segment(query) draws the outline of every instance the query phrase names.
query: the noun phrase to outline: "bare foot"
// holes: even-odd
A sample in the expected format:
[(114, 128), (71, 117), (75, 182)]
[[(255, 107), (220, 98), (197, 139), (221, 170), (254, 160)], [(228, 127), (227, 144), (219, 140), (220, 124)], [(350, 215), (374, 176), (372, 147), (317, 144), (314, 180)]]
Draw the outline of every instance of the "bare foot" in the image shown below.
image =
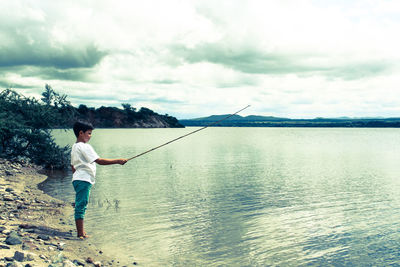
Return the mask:
[(85, 239), (90, 237), (91, 236), (87, 235), (88, 234), (84, 232), (83, 235), (79, 236), (77, 236), (81, 239)]

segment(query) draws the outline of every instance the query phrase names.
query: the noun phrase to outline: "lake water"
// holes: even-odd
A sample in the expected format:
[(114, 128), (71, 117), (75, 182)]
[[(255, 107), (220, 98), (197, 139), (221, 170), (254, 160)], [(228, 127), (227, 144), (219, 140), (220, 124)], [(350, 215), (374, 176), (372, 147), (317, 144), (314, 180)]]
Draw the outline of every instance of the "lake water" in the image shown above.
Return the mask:
[[(302, 266), (306, 265), (325, 266), (377, 266), (400, 265), (400, 129), (304, 128), (210, 128), (131, 161), (124, 165), (98, 166), (97, 182), (93, 189), (86, 217), (86, 229), (91, 236), (91, 240), (105, 252), (144, 266)], [(94, 131), (90, 143), (102, 158), (130, 157), (191, 131), (197, 128), (179, 129), (99, 129)], [(51, 176), (43, 185), (45, 191), (56, 197), (73, 202), (74, 196), (70, 172), (61, 177)], [(72, 132), (55, 131), (59, 144), (74, 143)]]

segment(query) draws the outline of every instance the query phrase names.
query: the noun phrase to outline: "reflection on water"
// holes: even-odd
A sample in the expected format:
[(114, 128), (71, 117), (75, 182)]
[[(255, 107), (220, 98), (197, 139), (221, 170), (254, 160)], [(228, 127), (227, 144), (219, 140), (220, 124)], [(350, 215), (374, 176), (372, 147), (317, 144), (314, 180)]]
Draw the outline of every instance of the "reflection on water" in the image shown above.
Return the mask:
[[(72, 184), (72, 171), (46, 170), (43, 174), (48, 176), (48, 179), (44, 183), (39, 184), (39, 188), (45, 191), (51, 190), (49, 193), (53, 196), (71, 203), (73, 206), (75, 203), (75, 195)], [(99, 211), (103, 209), (105, 213), (113, 210), (118, 213), (120, 206), (120, 200), (115, 198), (112, 199), (104, 193), (100, 191), (96, 190), (95, 193), (91, 193), (88, 206), (96, 208)], [(61, 187), (58, 186), (61, 185)]]
[[(390, 129), (211, 128), (206, 131), (160, 149), (121, 166), (98, 166), (97, 182), (92, 190), (90, 204), (87, 213), (87, 229), (92, 235), (94, 240), (103, 250), (129, 260), (134, 259), (145, 266), (163, 265), (192, 266), (212, 266), (319, 265), (351, 265), (364, 266), (399, 265), (400, 237), (400, 198), (399, 193), (400, 154), (398, 148), (400, 137), (400, 129)], [(131, 129), (95, 130), (91, 142), (100, 156), (108, 158), (132, 156), (192, 130), (188, 129)], [(52, 174), (43, 186), (46, 191), (59, 198), (74, 202), (74, 194), (71, 182), (71, 173)], [(74, 142), (72, 133), (56, 132), (57, 139), (61, 144)]]

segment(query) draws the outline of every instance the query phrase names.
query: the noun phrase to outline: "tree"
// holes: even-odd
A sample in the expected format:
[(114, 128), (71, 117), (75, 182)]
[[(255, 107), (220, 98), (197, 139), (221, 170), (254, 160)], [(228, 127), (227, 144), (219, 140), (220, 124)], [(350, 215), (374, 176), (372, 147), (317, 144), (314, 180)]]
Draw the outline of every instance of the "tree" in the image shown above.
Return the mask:
[(85, 105), (84, 104), (80, 104), (78, 108), (78, 112), (81, 114), (87, 114), (89, 112), (89, 108)]
[(53, 168), (62, 169), (69, 165), (69, 147), (60, 147), (56, 144), (54, 139), (51, 134), (51, 130), (55, 128), (67, 128), (70, 124), (75, 114), (75, 110), (66, 99), (66, 95), (60, 95), (53, 90), (50, 85), (46, 85), (40, 101), (32, 97), (26, 97), (10, 89), (3, 90), (0, 94), (0, 157), (6, 158), (12, 160), (27, 159), (36, 164), (49, 168)]
[(124, 112), (127, 118), (127, 121), (130, 123), (134, 123), (139, 117), (138, 118), (138, 113), (136, 112), (136, 108), (132, 107), (131, 104), (127, 103), (123, 103), (121, 104), (124, 110)]

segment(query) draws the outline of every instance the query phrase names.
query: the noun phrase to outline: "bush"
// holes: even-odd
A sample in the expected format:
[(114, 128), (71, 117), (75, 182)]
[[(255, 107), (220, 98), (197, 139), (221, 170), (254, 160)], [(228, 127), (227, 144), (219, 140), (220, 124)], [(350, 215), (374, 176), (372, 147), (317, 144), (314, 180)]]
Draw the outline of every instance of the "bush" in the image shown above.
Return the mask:
[(70, 147), (60, 147), (56, 144), (54, 139), (51, 134), (51, 130), (55, 128), (68, 128), (75, 113), (75, 110), (66, 99), (66, 95), (60, 95), (53, 90), (49, 85), (46, 85), (40, 101), (32, 97), (26, 97), (10, 89), (3, 90), (0, 94), (0, 157), (6, 158), (12, 160), (27, 159), (34, 163), (47, 168), (63, 169), (69, 166)]

